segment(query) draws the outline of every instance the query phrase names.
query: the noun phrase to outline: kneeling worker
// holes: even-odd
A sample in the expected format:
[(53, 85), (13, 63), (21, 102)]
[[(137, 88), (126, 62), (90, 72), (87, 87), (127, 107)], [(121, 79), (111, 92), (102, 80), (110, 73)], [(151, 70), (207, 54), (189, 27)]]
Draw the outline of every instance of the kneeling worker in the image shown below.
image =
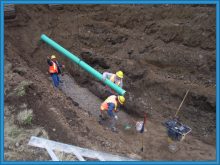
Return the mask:
[[(105, 72), (104, 72), (102, 76), (102, 80), (105, 81), (106, 79), (107, 78), (114, 83), (122, 88), (123, 86), (123, 79), (124, 75), (122, 71), (117, 71), (116, 74)], [(115, 94), (114, 95), (116, 94), (112, 89), (107, 86), (106, 87), (106, 88), (109, 94), (111, 95)]]
[(100, 110), (101, 113), (99, 117), (100, 117), (100, 124), (103, 124), (103, 121), (109, 119), (111, 120), (111, 124), (110, 127), (113, 132), (116, 132), (116, 128), (115, 127), (116, 121), (118, 118), (116, 114), (119, 110), (118, 109), (118, 104), (119, 104), (123, 105), (125, 101), (125, 100), (124, 96), (118, 96), (113, 95), (109, 96), (101, 105)]

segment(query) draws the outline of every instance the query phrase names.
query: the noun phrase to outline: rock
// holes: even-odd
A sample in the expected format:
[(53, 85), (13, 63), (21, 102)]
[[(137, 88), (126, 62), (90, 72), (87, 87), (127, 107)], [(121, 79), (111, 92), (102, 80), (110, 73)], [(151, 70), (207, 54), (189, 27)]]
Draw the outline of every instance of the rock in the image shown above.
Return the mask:
[(7, 73), (11, 71), (12, 67), (12, 65), (9, 61), (5, 60), (4, 68), (4, 72)]
[(133, 49), (132, 49), (127, 52), (130, 56), (134, 51)]
[(15, 145), (16, 147), (20, 147), (18, 146), (20, 145), (17, 141)]
[(35, 135), (35, 136), (44, 138), (49, 139), (49, 137), (46, 131), (42, 128), (37, 128), (36, 130), (35, 128), (33, 135)]
[(11, 115), (10, 111), (8, 106), (4, 106), (4, 115), (8, 117), (9, 116)]
[(130, 153), (132, 154), (128, 154), (128, 158), (129, 157), (133, 159), (136, 159), (141, 160), (142, 159), (141, 156), (138, 155), (134, 153)]
[(55, 128), (52, 129), (55, 133), (56, 129)]
[(27, 104), (25, 103), (24, 103), (18, 107), (21, 109), (26, 109), (27, 108)]
[(84, 49), (84, 51), (83, 51), (79, 54), (83, 57), (81, 58), (86, 58), (86, 56), (92, 56), (93, 54), (90, 50)]
[(79, 103), (78, 103), (73, 100), (72, 99), (72, 104), (73, 102), (74, 106), (79, 106)]
[(56, 111), (56, 108), (52, 107), (48, 109), (51, 109), (49, 110)]
[(48, 133), (43, 129), (42, 131), (41, 129), (42, 134), (41, 137), (48, 139), (49, 139)]
[(183, 74), (182, 77), (181, 75), (179, 79), (181, 80), (185, 79), (184, 78)]
[(135, 72), (132, 72), (128, 73), (128, 77), (129, 77), (133, 80), (135, 80), (133, 81), (139, 80), (143, 78), (146, 72), (146, 70), (144, 69), (140, 70), (136, 70)]
[(17, 67), (12, 71), (16, 73), (17, 73), (22, 76), (26, 74), (27, 73), (27, 69), (24, 67)]

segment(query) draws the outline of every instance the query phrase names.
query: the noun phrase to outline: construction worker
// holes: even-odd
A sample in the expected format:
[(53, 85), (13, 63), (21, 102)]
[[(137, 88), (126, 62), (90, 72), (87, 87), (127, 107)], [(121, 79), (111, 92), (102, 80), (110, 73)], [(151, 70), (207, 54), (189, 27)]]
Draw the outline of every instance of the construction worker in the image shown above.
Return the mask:
[(61, 68), (64, 68), (65, 66), (58, 63), (58, 62), (55, 55), (51, 55), (51, 57), (47, 57), (47, 62), (49, 66), (49, 72), (52, 78), (54, 86), (57, 87), (59, 86), (60, 80), (58, 74), (61, 74)]
[(125, 101), (125, 100), (124, 96), (120, 96), (112, 95), (110, 96), (101, 104), (100, 109), (100, 113), (101, 113), (99, 117), (100, 117), (99, 123), (102, 124), (105, 120), (110, 119), (111, 124), (110, 127), (112, 131), (116, 132), (116, 128), (115, 127), (116, 121), (118, 118), (116, 114), (119, 110), (118, 109), (118, 104), (123, 105)]
[[(103, 83), (106, 79), (107, 78), (114, 83), (122, 88), (123, 86), (123, 81), (122, 81), (124, 76), (122, 71), (117, 71), (116, 74), (105, 72), (103, 73), (102, 77)], [(111, 94), (109, 95), (116, 94), (114, 91), (107, 86), (106, 87), (106, 88), (108, 92), (109, 93)]]

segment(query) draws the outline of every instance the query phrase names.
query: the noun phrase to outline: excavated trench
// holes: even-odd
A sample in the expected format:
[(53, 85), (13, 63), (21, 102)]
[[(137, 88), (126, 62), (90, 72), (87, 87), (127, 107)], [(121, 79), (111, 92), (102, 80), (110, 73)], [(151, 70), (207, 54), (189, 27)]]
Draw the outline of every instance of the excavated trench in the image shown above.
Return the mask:
[[(56, 54), (59, 60), (66, 65), (66, 73), (63, 78), (64, 82), (61, 88), (64, 94), (73, 100), (74, 104), (96, 116), (99, 109), (100, 102), (106, 98), (103, 84), (95, 79), (83, 70), (39, 40), (41, 34), (45, 33), (51, 38), (73, 53), (77, 55), (87, 63), (99, 71), (102, 72), (106, 71), (113, 72), (120, 70), (124, 71), (125, 76), (124, 81), (124, 88), (127, 92), (125, 96), (126, 102), (124, 109), (126, 113), (122, 113), (121, 119), (125, 121), (131, 117), (142, 118), (145, 111), (149, 119), (155, 126), (166, 120), (174, 115), (188, 88), (190, 88), (190, 92), (179, 114), (181, 121), (190, 126), (193, 130), (191, 134), (192, 138), (200, 141), (213, 147), (215, 143), (216, 116), (215, 91), (215, 9), (212, 5), (208, 6), (172, 5), (126, 5), (122, 6), (112, 5), (87, 5), (83, 6), (79, 5), (66, 5), (60, 10), (49, 8), (45, 5), (36, 5), (29, 7), (29, 5), (17, 5), (17, 18), (13, 21), (9, 21), (5, 23), (5, 54), (12, 53), (19, 56), (27, 63), (30, 68), (37, 68), (43, 73), (47, 75), (47, 70), (46, 57), (52, 54)], [(159, 134), (162, 132), (154, 132), (156, 129), (151, 132)]]
[[(97, 96), (92, 93), (86, 88), (84, 88), (78, 85), (72, 77), (67, 74), (65, 74), (61, 77), (63, 82), (60, 86), (60, 88), (66, 96), (70, 98), (76, 103), (73, 104), (75, 104), (84, 110), (88, 112), (96, 117), (98, 122), (98, 117), (100, 114), (100, 106), (102, 102)], [(121, 110), (119, 114), (118, 112), (118, 116), (120, 119), (117, 123), (118, 126), (122, 127), (122, 129), (124, 129), (123, 126), (125, 126), (133, 122), (134, 119), (130, 119), (131, 117), (122, 111)]]

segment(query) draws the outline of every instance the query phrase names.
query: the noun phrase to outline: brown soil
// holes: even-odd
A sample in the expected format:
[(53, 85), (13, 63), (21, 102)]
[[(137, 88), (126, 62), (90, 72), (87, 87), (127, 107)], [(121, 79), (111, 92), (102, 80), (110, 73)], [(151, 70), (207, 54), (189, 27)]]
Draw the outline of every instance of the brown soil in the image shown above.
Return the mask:
[[(145, 160), (215, 160), (216, 108), (215, 77), (216, 73), (215, 40), (215, 7), (211, 5), (205, 6), (199, 5), (195, 6), (187, 5), (66, 5), (61, 9), (50, 8), (46, 5), (16, 5), (17, 17), (13, 20), (5, 20), (5, 60), (12, 64), (12, 72), (5, 72), (5, 102), (7, 106), (27, 104), (29, 109), (33, 109), (34, 115), (33, 125), (29, 129), (36, 127), (43, 127), (48, 133), (49, 139), (84, 147)], [(73, 100), (60, 90), (54, 89), (47, 73), (46, 57), (55, 53), (66, 66), (66, 70), (80, 86), (88, 89), (93, 94), (102, 99), (106, 97), (103, 91), (103, 85), (70, 61), (39, 40), (42, 33), (47, 35), (78, 56), (100, 72), (108, 71), (115, 72), (120, 69), (125, 73), (124, 81), (126, 93), (126, 104), (124, 108), (132, 118), (139, 119), (143, 116), (143, 112), (147, 112), (148, 119), (147, 124), (147, 131), (144, 136), (144, 152), (140, 152), (141, 144), (140, 135), (132, 131), (126, 131), (121, 129), (117, 135), (105, 129), (98, 124), (96, 116), (90, 114), (76, 104), (76, 100)], [(179, 145), (180, 150), (174, 154), (169, 152), (167, 148), (167, 140), (165, 128), (160, 124), (174, 115), (188, 88), (192, 88), (179, 114), (180, 120), (192, 128), (192, 133)], [(25, 96), (16, 96), (12, 91), (23, 81), (33, 81), (26, 89)], [(39, 160), (31, 154), (19, 154), (11, 159)], [(12, 117), (20, 111), (18, 107), (12, 112)], [(10, 153), (12, 149), (7, 149), (6, 152)], [(19, 67), (24, 69), (17, 69)]]

